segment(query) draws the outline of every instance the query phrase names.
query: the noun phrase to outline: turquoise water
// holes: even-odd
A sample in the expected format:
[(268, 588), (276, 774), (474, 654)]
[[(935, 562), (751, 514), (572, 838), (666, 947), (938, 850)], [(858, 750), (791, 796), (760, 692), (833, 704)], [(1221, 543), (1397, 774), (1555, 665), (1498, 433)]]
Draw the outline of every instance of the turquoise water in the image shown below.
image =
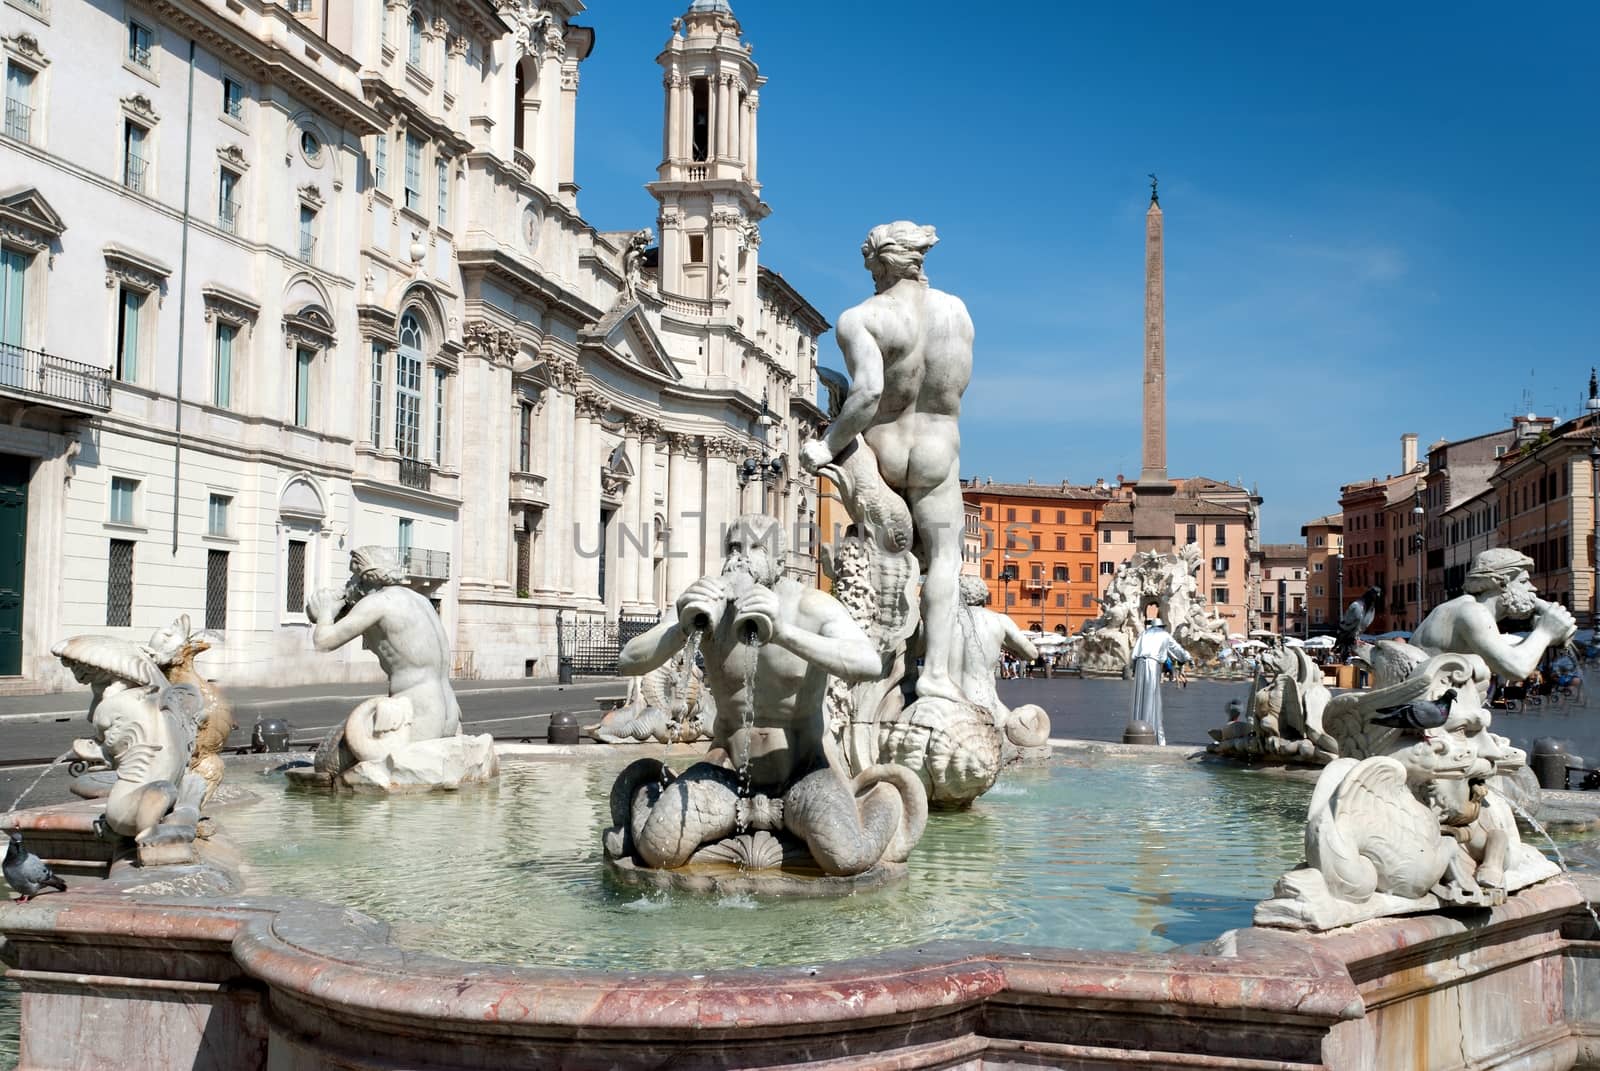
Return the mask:
[[(1299, 862), (1309, 783), (1206, 765), (1135, 759), (1063, 759), (1011, 771), (967, 812), (933, 814), (903, 884), (832, 900), (776, 901), (747, 896), (715, 898), (620, 888), (604, 879), (599, 843), (612, 779), (642, 748), (611, 761), (508, 763), (497, 785), (453, 794), (390, 798), (289, 792), (278, 778), (248, 782), (262, 798), (220, 811), (216, 817), (245, 850), (252, 890), (343, 903), (391, 923), (396, 945), (459, 958), (562, 967), (714, 969), (719, 967), (821, 963), (939, 939), (978, 939), (1099, 949), (1160, 951), (1249, 924), (1254, 903), (1268, 895), (1276, 878)], [(16, 988), (0, 977), (0, 1069), (15, 1066), (17, 1032)]]
[(604, 878), (599, 841), (611, 781), (632, 753), (615, 762), (508, 763), (497, 787), (426, 797), (317, 796), (281, 793), (268, 781), (263, 800), (218, 816), (250, 858), (252, 890), (337, 901), (392, 923), (395, 944), (464, 959), (566, 967), (690, 969), (825, 962), (938, 939), (981, 939), (1102, 949), (1159, 950), (1206, 939), (1250, 921), (1252, 907), (1302, 855), (1301, 832), (1310, 784), (1206, 766), (1137, 760), (1063, 761), (1011, 771), (968, 812), (933, 815), (904, 884), (836, 899), (780, 901), (748, 896), (719, 898), (616, 887)]

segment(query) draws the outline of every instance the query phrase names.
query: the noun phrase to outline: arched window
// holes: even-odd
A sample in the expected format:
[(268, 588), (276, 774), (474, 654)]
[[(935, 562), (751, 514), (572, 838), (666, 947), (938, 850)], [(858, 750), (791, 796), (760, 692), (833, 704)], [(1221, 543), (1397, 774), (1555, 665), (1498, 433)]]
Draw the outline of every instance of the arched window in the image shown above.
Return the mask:
[(524, 62), (520, 62), (516, 65), (514, 87), (514, 148), (526, 150), (525, 137), (526, 133), (525, 100), (527, 93), (527, 81)]
[(395, 363), (395, 449), (405, 458), (417, 459), (420, 453), (423, 355), (424, 335), (415, 313), (407, 312), (400, 321), (399, 342)]
[(408, 19), (408, 64), (421, 69), (423, 61), (423, 20), (420, 14), (413, 10)]

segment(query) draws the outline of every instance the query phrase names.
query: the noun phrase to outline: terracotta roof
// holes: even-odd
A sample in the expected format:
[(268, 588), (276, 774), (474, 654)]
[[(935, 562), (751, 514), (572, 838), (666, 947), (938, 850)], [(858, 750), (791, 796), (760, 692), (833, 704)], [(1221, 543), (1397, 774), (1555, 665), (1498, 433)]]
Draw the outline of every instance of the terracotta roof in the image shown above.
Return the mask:
[(1116, 523), (1131, 523), (1133, 519), (1132, 503), (1124, 501), (1114, 501), (1107, 503), (1102, 512), (1101, 518), (1103, 522)]
[(964, 481), (962, 487), (964, 495), (1017, 497), (1064, 500), (1085, 500), (1110, 501), (1111, 489), (1067, 484), (1027, 484), (978, 482), (978, 480)]
[(1230, 516), (1249, 517), (1249, 511), (1202, 497), (1177, 497), (1174, 501), (1174, 515), (1179, 516)]
[(1262, 553), (1265, 558), (1304, 558), (1307, 554), (1305, 545), (1301, 543), (1279, 544), (1262, 544)]

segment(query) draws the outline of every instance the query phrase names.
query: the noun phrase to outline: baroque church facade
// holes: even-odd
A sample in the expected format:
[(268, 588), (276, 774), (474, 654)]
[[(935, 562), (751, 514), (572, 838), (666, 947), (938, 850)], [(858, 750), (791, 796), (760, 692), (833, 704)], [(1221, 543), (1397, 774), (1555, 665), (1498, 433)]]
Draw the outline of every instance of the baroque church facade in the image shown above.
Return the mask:
[[(222, 634), (204, 668), (231, 684), (377, 677), (368, 652), (314, 653), (304, 602), (315, 589), (343, 584), (351, 548), (389, 546), (444, 618), (459, 676), (555, 676), (560, 627), (650, 617), (692, 579), (719, 567), (720, 526), (741, 511), (766, 508), (803, 533), (818, 510), (816, 484), (798, 470), (798, 446), (818, 426), (816, 354), (827, 321), (761, 260), (757, 129), (762, 79), (726, 0), (693, 0), (663, 49), (663, 160), (649, 189), (660, 207), (654, 227), (601, 232), (579, 213), (574, 154), (581, 64), (595, 45), (579, 0), (89, 0), (2, 0), (0, 21), (8, 94), (0, 150), (0, 678), (0, 689), (68, 685), (48, 648), (60, 636), (94, 631), (141, 639), (182, 613)], [(787, 566), (811, 583), (816, 562), (800, 540)]]

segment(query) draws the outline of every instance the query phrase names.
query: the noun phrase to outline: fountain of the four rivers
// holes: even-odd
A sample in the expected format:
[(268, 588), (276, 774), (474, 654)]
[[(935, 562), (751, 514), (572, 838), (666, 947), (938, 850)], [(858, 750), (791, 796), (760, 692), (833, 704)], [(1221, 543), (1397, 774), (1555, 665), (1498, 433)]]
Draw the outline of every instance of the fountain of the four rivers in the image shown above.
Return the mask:
[[(217, 781), (226, 699), (159, 656), (174, 644), (75, 636), (55, 652), (92, 691), (90, 737), (73, 754), (106, 767), (78, 778), (79, 804), (13, 810), (3, 822), (68, 878), (70, 890), (0, 907), (0, 943), (25, 1071), (104, 1067), (254, 1069), (789, 1067), (826, 1068), (1600, 1068), (1600, 929), (1583, 898), (1600, 884), (1563, 872), (1520, 834), (1524, 756), (1489, 729), (1488, 668), (1517, 664), (1570, 636), (1571, 619), (1534, 597), (1521, 556), (1492, 551), (1475, 563), (1470, 594), (1436, 609), (1371, 690), (1318, 703), (1325, 764), (1314, 786), (1152, 748), (1049, 746), (1044, 712), (1001, 705), (991, 675), (1005, 628), (958, 584), (962, 524), (958, 419), (972, 368), (973, 327), (961, 302), (926, 283), (933, 229), (900, 221), (872, 229), (862, 250), (876, 293), (837, 320), (850, 386), (802, 461), (838, 485), (855, 525), (824, 553), (831, 594), (782, 577), (782, 526), (760, 515), (726, 519), (722, 570), (689, 586), (659, 625), (624, 648), (621, 667), (683, 697), (704, 690), (704, 725), (684, 734), (688, 700), (644, 718), (663, 741), (710, 735), (709, 743), (507, 750), (462, 735), (438, 619), (378, 550), (356, 551), (349, 584), (311, 600), (317, 647), (330, 650), (360, 636), (390, 674), (389, 694), (361, 702), (306, 768), (247, 787)], [(1531, 600), (1539, 619), (1526, 641), (1505, 640), (1492, 625)], [(1440, 724), (1391, 724), (1379, 711), (1431, 705)]]

